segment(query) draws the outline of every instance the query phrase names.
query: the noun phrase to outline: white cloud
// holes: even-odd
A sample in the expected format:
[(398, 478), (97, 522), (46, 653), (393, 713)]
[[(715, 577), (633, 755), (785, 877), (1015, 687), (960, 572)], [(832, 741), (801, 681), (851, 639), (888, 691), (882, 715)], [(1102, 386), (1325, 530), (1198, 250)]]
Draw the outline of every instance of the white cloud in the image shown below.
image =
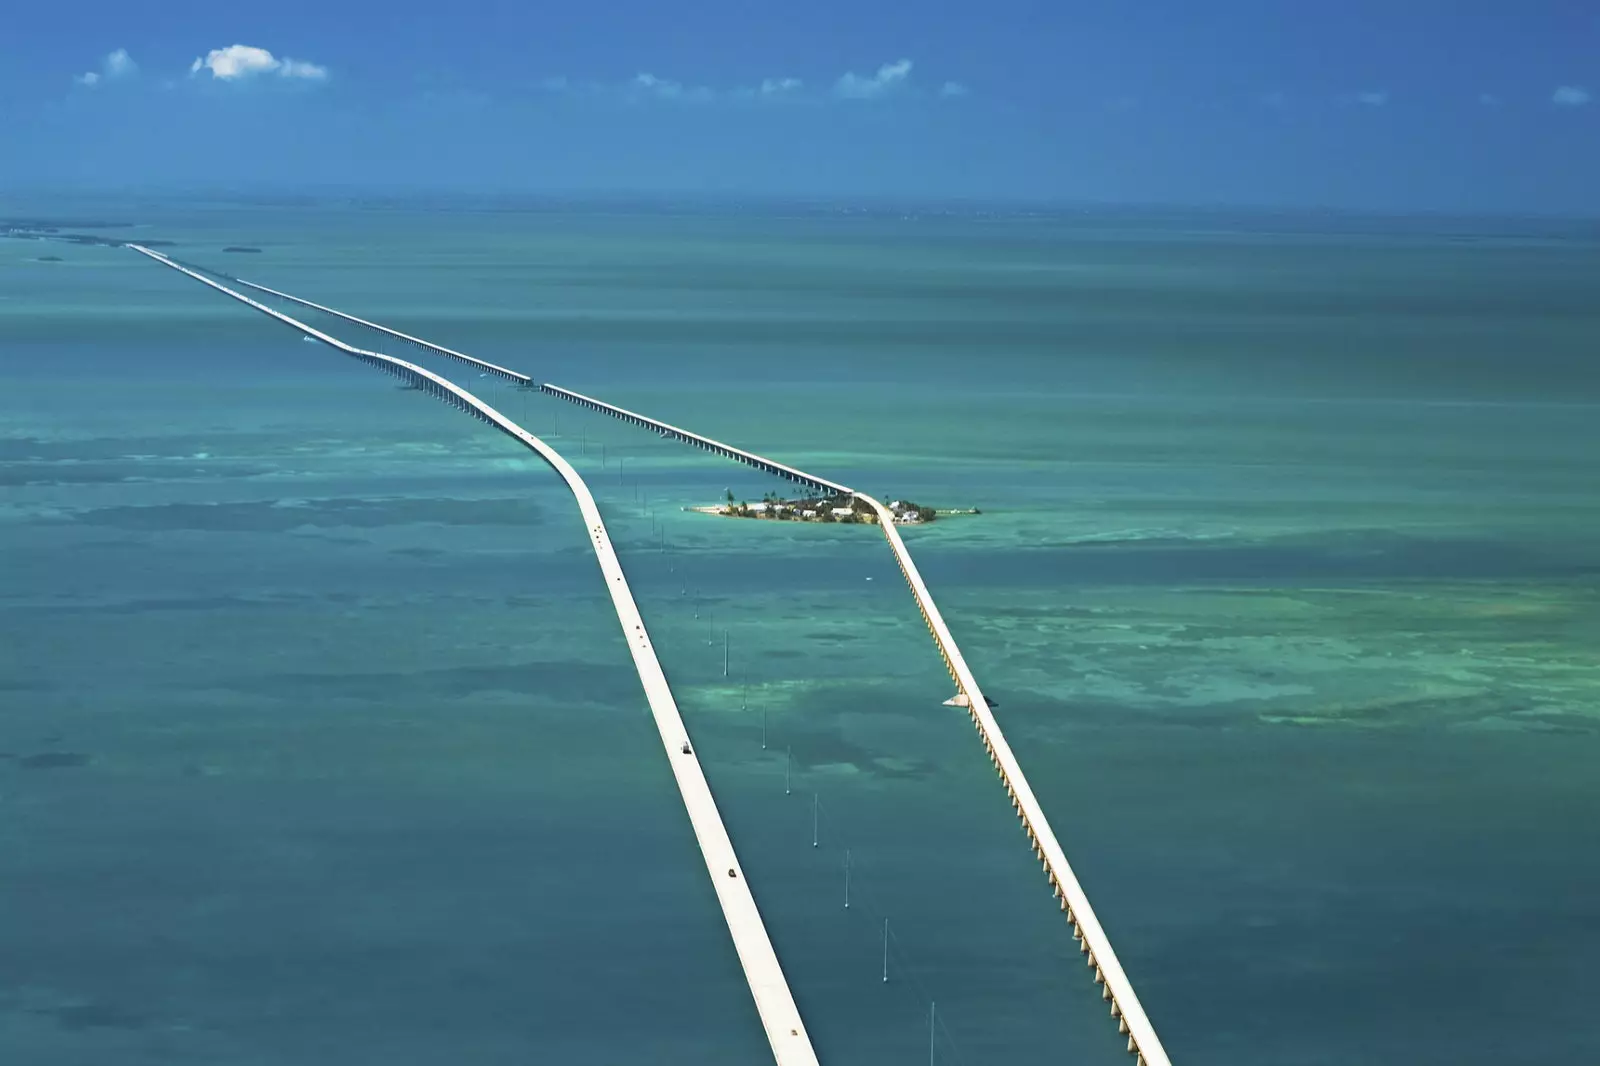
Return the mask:
[(137, 66), (126, 49), (119, 48), (109, 54), (104, 61), (104, 67), (106, 75), (111, 78), (129, 76), (137, 72)]
[(540, 84), (548, 91), (566, 94), (587, 94), (637, 100), (648, 98), (683, 103), (706, 103), (717, 101), (775, 100), (798, 97), (803, 91), (803, 81), (793, 77), (766, 77), (756, 86), (727, 89), (716, 89), (706, 86), (689, 85), (673, 79), (661, 77), (649, 72), (641, 72), (624, 84), (574, 83), (563, 77), (547, 78)]
[[(827, 91), (810, 90), (801, 78), (790, 76), (764, 77), (757, 83), (731, 87), (695, 85), (642, 70), (624, 82), (575, 81), (562, 76), (547, 77), (538, 82), (540, 89), (554, 94), (601, 99), (607, 98), (634, 101), (660, 100), (681, 103), (701, 103), (818, 102), (831, 94)], [(831, 95), (839, 99), (871, 99), (909, 88), (908, 82), (912, 64), (908, 59), (882, 65), (871, 77), (847, 73), (832, 86)], [(964, 83), (946, 80), (936, 94), (948, 98), (969, 96), (971, 91)]]
[(105, 81), (129, 77), (137, 74), (138, 68), (126, 49), (119, 48), (108, 54), (103, 60), (99, 71), (91, 71), (75, 76), (73, 80), (77, 84), (89, 87), (94, 87)]
[(1570, 85), (1558, 87), (1552, 94), (1551, 102), (1559, 106), (1581, 106), (1589, 104), (1593, 98), (1590, 91), (1583, 87)]
[(849, 99), (871, 99), (880, 97), (904, 85), (912, 69), (912, 62), (907, 58), (895, 62), (882, 64), (872, 76), (861, 76), (849, 71), (839, 78), (834, 87), (835, 95)]
[(212, 50), (204, 57), (195, 59), (190, 68), (191, 75), (197, 75), (208, 69), (214, 79), (230, 81), (247, 79), (269, 74), (285, 78), (304, 80), (324, 80), (328, 75), (327, 69), (317, 64), (288, 58), (278, 59), (269, 51), (257, 47), (236, 44)]
[(284, 77), (312, 80), (320, 80), (327, 77), (327, 68), (313, 63), (285, 58), (277, 72)]
[(798, 99), (803, 95), (804, 84), (799, 78), (789, 77), (770, 77), (764, 79), (755, 87), (737, 87), (726, 94), (729, 98), (740, 101), (769, 101), (773, 102)]
[(1384, 106), (1389, 102), (1390, 96), (1388, 90), (1368, 90), (1355, 93), (1353, 98), (1356, 103), (1367, 106), (1379, 107)]
[(631, 81), (630, 86), (634, 92), (669, 100), (692, 102), (703, 102), (711, 99), (714, 95), (710, 89), (703, 87), (688, 87), (676, 81), (660, 78), (648, 72), (641, 72)]

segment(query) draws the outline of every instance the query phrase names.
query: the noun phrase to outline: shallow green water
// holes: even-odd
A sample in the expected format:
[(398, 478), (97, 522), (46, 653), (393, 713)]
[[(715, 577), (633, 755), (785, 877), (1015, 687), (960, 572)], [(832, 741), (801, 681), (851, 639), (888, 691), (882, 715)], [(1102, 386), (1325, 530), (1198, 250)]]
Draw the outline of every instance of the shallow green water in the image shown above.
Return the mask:
[[(390, 211), (145, 204), (119, 208), (186, 258), (333, 304), (885, 495), (985, 511), (907, 535), (1175, 1059), (1192, 1063), (1500, 1062), (1595, 1053), (1596, 814), (1600, 376), (1592, 371), (1594, 246), (1577, 237), (1245, 229), (1133, 220), (929, 220)], [(0, 636), (0, 1047), (20, 1061), (387, 1062), (755, 1062), (764, 1044), (570, 500), (548, 470), (497, 435), (131, 254), (0, 241)], [(678, 508), (778, 486), (665, 440), (439, 365), (563, 448), (595, 487), (825, 1063), (925, 1063), (928, 1000), (939, 1001), (938, 1062), (1121, 1061), (1120, 1045), (963, 716), (882, 541), (870, 530), (717, 521)], [(890, 983), (880, 981), (882, 918), (895, 936)]]

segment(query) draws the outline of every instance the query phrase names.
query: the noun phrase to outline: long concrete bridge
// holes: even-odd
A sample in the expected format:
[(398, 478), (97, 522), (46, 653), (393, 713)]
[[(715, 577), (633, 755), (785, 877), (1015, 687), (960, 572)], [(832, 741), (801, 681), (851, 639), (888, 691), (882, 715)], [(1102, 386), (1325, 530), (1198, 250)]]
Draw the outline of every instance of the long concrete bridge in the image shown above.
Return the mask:
[(563, 478), (577, 502), (670, 764), (777, 1066), (819, 1066), (816, 1055), (672, 693), (592, 493), (576, 470), (553, 448), (469, 392), (426, 369), (392, 356), (356, 348), (221, 284), (148, 248), (129, 244), (132, 249), (209, 286), (337, 350), (381, 370), (489, 424), (537, 454)]
[(552, 384), (545, 383), (538, 386), (541, 391), (594, 411), (612, 416), (641, 428), (653, 430), (662, 436), (677, 440), (719, 456), (748, 464), (768, 474), (789, 480), (815, 490), (846, 497), (859, 495), (849, 488), (827, 479), (815, 476), (781, 463), (617, 406)]
[(1020, 765), (905, 544), (887, 506), (865, 494), (748, 451), (638, 413), (554, 385), (541, 384), (541, 391), (717, 454), (809, 486), (859, 499), (876, 511), (879, 527), (896, 559), (957, 690), (956, 703), (965, 707), (1048, 879), (1106, 1002), (1139, 1066), (1170, 1066), (1170, 1061)]
[[(521, 386), (531, 386), (533, 382), (529, 376), (365, 319), (242, 279), (234, 278), (240, 285), (350, 322), (394, 338), (428, 353), (460, 361), (479, 370)], [(194, 273), (186, 264), (179, 268)]]
[[(1088, 966), (1138, 1066), (1170, 1066), (1170, 1060), (1060, 844), (1019, 763), (884, 503), (836, 482), (613, 404), (548, 383), (538, 386), (548, 394), (817, 490), (857, 498), (871, 507), (958, 692), (954, 702), (966, 709), (1059, 903)], [(329, 307), (240, 279), (240, 284), (420, 346), (431, 352), (481, 366), (490, 364)]]

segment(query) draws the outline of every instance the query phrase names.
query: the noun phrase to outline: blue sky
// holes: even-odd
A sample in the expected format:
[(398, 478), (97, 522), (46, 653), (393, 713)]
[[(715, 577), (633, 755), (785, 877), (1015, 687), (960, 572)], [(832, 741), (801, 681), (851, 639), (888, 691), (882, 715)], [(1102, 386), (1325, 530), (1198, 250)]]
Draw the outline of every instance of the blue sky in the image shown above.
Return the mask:
[(277, 0), (270, 4), (81, 0), (12, 6), (0, 50), (0, 188), (353, 185), (382, 188), (980, 198), (1107, 202), (1600, 213), (1600, 55), (1600, 1), (1515, 0), (1206, 0), (1078, 3), (699, 0), (689, 6), (617, 0), (555, 3), (465, 0), (427, 6), (369, 0)]

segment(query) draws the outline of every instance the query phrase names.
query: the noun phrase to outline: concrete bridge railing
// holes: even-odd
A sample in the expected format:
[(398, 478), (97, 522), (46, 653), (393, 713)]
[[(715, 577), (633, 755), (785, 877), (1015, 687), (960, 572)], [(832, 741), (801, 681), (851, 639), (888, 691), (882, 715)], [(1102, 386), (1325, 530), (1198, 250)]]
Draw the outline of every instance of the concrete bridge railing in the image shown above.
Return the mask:
[[(527, 375), (430, 342), (377, 323), (273, 289), (241, 279), (233, 279), (243, 286), (350, 322), (392, 337), (427, 352), (459, 361), (495, 376), (522, 386), (532, 385), (532, 379)], [(180, 269), (189, 269), (180, 265)]]

